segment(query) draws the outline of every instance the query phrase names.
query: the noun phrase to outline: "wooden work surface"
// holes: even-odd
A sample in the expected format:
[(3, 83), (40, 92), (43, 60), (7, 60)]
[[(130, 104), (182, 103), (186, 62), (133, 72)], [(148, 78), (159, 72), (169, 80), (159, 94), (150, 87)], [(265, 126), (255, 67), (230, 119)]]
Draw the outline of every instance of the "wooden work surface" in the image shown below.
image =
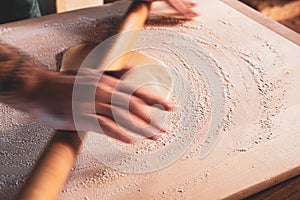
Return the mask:
[[(246, 197), (282, 181), (300, 174), (300, 121), (299, 117), (300, 109), (300, 65), (300, 58), (299, 35), (275, 22), (264, 17), (236, 1), (227, 0), (223, 2), (215, 0), (200, 1), (197, 9), (201, 12), (199, 34), (199, 40), (205, 41), (213, 38), (216, 45), (221, 45), (225, 41), (220, 35), (233, 42), (227, 46), (239, 47), (245, 50), (260, 52), (262, 42), (271, 49), (270, 54), (261, 55), (261, 60), (268, 59), (275, 51), (280, 57), (280, 65), (264, 66), (267, 74), (275, 70), (279, 75), (283, 72), (288, 76), (276, 77), (283, 80), (284, 89), (276, 92), (284, 91), (284, 96), (279, 100), (282, 107), (271, 119), (272, 126), (267, 135), (259, 135), (255, 120), (247, 121), (258, 113), (260, 107), (252, 107), (256, 102), (248, 102), (234, 108), (232, 118), (236, 120), (227, 130), (221, 133), (215, 146), (205, 158), (193, 155), (189, 157), (184, 157), (166, 168), (156, 172), (141, 174), (122, 174), (117, 177), (113, 177), (110, 182), (103, 181), (97, 165), (93, 165), (84, 157), (88, 155), (84, 150), (75, 167), (66, 186), (59, 199), (82, 199), (86, 196), (90, 199), (184, 199), (203, 199), (240, 198)], [(87, 9), (63, 14), (46, 16), (39, 19), (33, 19), (1, 26), (1, 39), (22, 49), (50, 69), (55, 69), (49, 65), (56, 63), (54, 56), (48, 59), (44, 58), (50, 53), (54, 55), (79, 42), (88, 40), (86, 35), (95, 36), (93, 32), (94, 22), (99, 23), (92, 18), (100, 18), (97, 13), (111, 11), (103, 16), (121, 15), (120, 8), (125, 10), (129, 4), (123, 3), (116, 3), (105, 7)], [(37, 137), (39, 132), (43, 137), (37, 152), (42, 151), (42, 147), (49, 137), (45, 136), (46, 130), (42, 128), (30, 137)], [(237, 87), (235, 92), (240, 95), (238, 105), (250, 96), (254, 98), (255, 94), (245, 93)], [(11, 173), (9, 166), (1, 163), (1, 177), (3, 183), (8, 178), (3, 175)], [(225, 68), (224, 73), (229, 75), (233, 85), (238, 85), (238, 79), (234, 80), (234, 68)], [(66, 29), (70, 24), (76, 27), (76, 22), (86, 22), (85, 30)], [(211, 55), (218, 58), (217, 50), (212, 49), (203, 42), (201, 47), (210, 49)], [(26, 174), (32, 168), (19, 166), (20, 174)], [(19, 186), (4, 189), (1, 193), (14, 192)], [(9, 129), (1, 128), (1, 140), (6, 141), (4, 131)], [(95, 177), (100, 178), (100, 182), (93, 183)], [(152, 21), (151, 26), (160, 27)], [(75, 184), (75, 189), (67, 185)], [(15, 152), (14, 148), (6, 151)], [(268, 106), (267, 111), (274, 109)], [(212, 34), (205, 32), (206, 28)], [(215, 39), (212, 33), (217, 33)], [(26, 150), (31, 151), (30, 145)], [(51, 27), (54, 31), (50, 35)], [(82, 17), (86, 21), (80, 21)], [(236, 61), (236, 65), (242, 64)], [(229, 64), (225, 62), (224, 66)], [(188, 151), (186, 155), (190, 155)]]

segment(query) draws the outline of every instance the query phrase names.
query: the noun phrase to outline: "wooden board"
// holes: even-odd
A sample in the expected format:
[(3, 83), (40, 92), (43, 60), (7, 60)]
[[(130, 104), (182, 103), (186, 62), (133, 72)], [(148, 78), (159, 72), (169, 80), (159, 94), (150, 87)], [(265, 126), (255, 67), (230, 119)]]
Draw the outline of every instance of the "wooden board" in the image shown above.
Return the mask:
[[(180, 159), (168, 167), (155, 172), (139, 174), (121, 173), (108, 169), (93, 159), (86, 150), (82, 152), (66, 186), (59, 199), (82, 199), (86, 197), (90, 199), (202, 199), (243, 198), (300, 173), (300, 123), (299, 119), (300, 107), (300, 70), (300, 47), (294, 43), (299, 43), (300, 36), (276, 23), (257, 14), (247, 8), (238, 6), (237, 1), (202, 0), (197, 8), (201, 13), (201, 17), (192, 22), (173, 21), (166, 15), (163, 19), (166, 23), (158, 22), (156, 17), (149, 21), (148, 27), (161, 28), (175, 32), (180, 29), (194, 41), (200, 41), (199, 47), (208, 50), (210, 56), (215, 58), (222, 65), (223, 73), (228, 75), (229, 82), (236, 87), (232, 92), (236, 94), (238, 100), (231, 116), (231, 122), (228, 130), (222, 131), (214, 148), (205, 158), (201, 158), (189, 151)], [(120, 17), (129, 4), (125, 2), (119, 2), (108, 6), (94, 8), (63, 14), (47, 16), (39, 19), (33, 19), (1, 26), (1, 39), (22, 49), (50, 69), (54, 69), (55, 55), (68, 47), (80, 42), (90, 40), (102, 41), (107, 34), (102, 28), (112, 28), (117, 21), (107, 24), (107, 20), (115, 20), (112, 16)], [(275, 112), (271, 119), (271, 129), (265, 133), (258, 128), (259, 119), (263, 119), (260, 115), (264, 108), (258, 106), (260, 102), (255, 97), (260, 97), (251, 77), (240, 78), (237, 74), (237, 69), (246, 71), (246, 66), (251, 69), (247, 56), (252, 55), (259, 56), (259, 64), (263, 66), (265, 82), (279, 84), (275, 91), (281, 98), (273, 97), (277, 102), (268, 104), (264, 111), (269, 115), (275, 108)], [(18, 163), (14, 166), (19, 170), (13, 171), (11, 166), (1, 162), (1, 181), (5, 183), (12, 183), (2, 188), (0, 193), (7, 195), (16, 191), (20, 184), (13, 184), (26, 174), (32, 168)], [(32, 122), (28, 118), (18, 119), (11, 111), (4, 113), (1, 130), (1, 140), (6, 141), (8, 132), (16, 138), (25, 131), (25, 127), (12, 122), (19, 121), (32, 127)], [(35, 143), (38, 152), (42, 150), (47, 141), (50, 130), (45, 131), (44, 127), (39, 125), (34, 133), (27, 136), (32, 139), (42, 136), (42, 140)], [(24, 147), (25, 151), (31, 152), (31, 147), (22, 142), (18, 147), (12, 148), (5, 146), (7, 152), (22, 160), (18, 155), (17, 150)], [(158, 4), (153, 11), (153, 15), (163, 12), (159, 8), (166, 6)], [(246, 85), (251, 93), (246, 92), (242, 85)], [(166, 9), (166, 12), (173, 16), (174, 12)], [(29, 159), (37, 159), (37, 153)], [(9, 178), (5, 175), (14, 175)], [(255, 21), (247, 16), (253, 17)]]
[(242, 13), (268, 28), (273, 31), (289, 40), (298, 45), (300, 45), (300, 43), (299, 34), (296, 32), (277, 22), (271, 19), (255, 10), (251, 8), (239, 1), (233, 0), (223, 0), (221, 1)]

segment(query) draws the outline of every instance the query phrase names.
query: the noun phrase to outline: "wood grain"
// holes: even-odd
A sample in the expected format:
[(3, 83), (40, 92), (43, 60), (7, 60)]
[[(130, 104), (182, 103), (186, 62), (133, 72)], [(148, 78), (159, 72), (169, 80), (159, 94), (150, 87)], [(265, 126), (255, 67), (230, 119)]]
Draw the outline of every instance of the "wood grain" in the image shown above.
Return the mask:
[(300, 177), (299, 175), (297, 176), (292, 178), (288, 180), (278, 184), (272, 187), (246, 198), (246, 200), (263, 200), (261, 199), (270, 200), (278, 200), (285, 199), (294, 200), (298, 200), (300, 196)]
[(300, 34), (277, 22), (248, 6), (237, 0), (220, 0), (235, 9), (254, 20), (268, 28), (280, 35), (281, 35), (287, 39), (298, 45), (300, 45)]
[[(185, 30), (187, 35), (192, 31), (198, 31), (199, 40), (203, 41), (203, 47), (210, 47), (209, 42), (205, 43), (205, 39), (211, 35), (205, 35), (207, 29), (218, 34), (214, 41), (218, 44), (218, 40), (225, 38), (231, 39), (232, 43), (227, 45), (228, 50), (234, 43), (242, 49), (249, 49), (255, 51), (267, 44), (273, 47), (276, 52), (281, 56), (280, 62), (282, 62), (281, 68), (275, 68), (268, 64), (263, 65), (264, 69), (271, 73), (278, 70), (289, 71), (288, 78), (275, 77), (287, 81), (286, 92), (283, 98), (284, 109), (274, 119), (275, 128), (271, 131), (276, 137), (257, 144), (245, 151), (236, 151), (237, 142), (244, 141), (250, 143), (254, 141), (248, 138), (257, 132), (249, 125), (252, 121), (235, 124), (227, 133), (221, 135), (217, 144), (211, 153), (204, 159), (194, 158), (181, 160), (166, 168), (151, 174), (134, 175), (130, 174), (97, 187), (83, 188), (72, 193), (61, 193), (60, 199), (72, 199), (72, 197), (83, 198), (83, 194), (96, 194), (103, 195), (110, 191), (115, 192), (115, 189), (121, 186), (129, 186), (113, 196), (117, 199), (145, 199), (158, 198), (166, 196), (175, 199), (186, 197), (186, 199), (239, 199), (244, 198), (290, 178), (300, 174), (300, 131), (299, 113), (300, 109), (300, 74), (299, 39), (299, 35), (294, 33), (271, 20), (267, 19), (268, 25), (262, 25), (266, 19), (259, 14), (249, 10), (250, 8), (241, 5), (236, 1), (226, 1), (226, 3), (216, 0), (200, 0), (198, 8), (202, 15), (197, 22), (192, 21), (178, 26), (178, 29)], [(43, 45), (44, 49), (51, 45), (50, 40), (41, 41), (35, 34), (33, 27), (39, 28), (46, 24), (50, 27), (56, 23), (70, 23), (82, 16), (99, 19), (99, 12), (104, 12), (108, 7), (99, 7), (62, 14), (49, 16), (6, 25), (5, 28), (20, 27), (29, 32), (30, 42), (26, 45)], [(3, 33), (2, 37), (17, 47), (22, 45), (23, 40), (11, 37), (20, 35), (20, 29), (15, 28), (8, 33)], [(75, 170), (69, 182), (76, 181), (76, 176), (83, 175), (85, 179), (94, 171), (99, 171), (101, 166), (95, 165), (88, 168)], [(109, 6), (110, 10), (126, 9), (129, 4), (118, 2)], [(67, 45), (73, 45), (79, 41), (71, 40), (69, 35), (53, 35), (53, 41), (58, 38), (71, 41)], [(249, 114), (255, 114), (253, 110), (246, 112), (242, 109), (237, 111), (236, 117), (240, 119)], [(197, 25), (198, 21), (201, 26), (188, 30), (184, 29), (189, 23)], [(178, 192), (178, 186), (185, 186), (186, 182), (191, 184)], [(209, 48), (213, 57), (218, 48)], [(59, 51), (52, 46), (51, 53), (55, 54)], [(251, 94), (240, 94), (242, 100)], [(229, 20), (227, 25), (219, 21), (225, 19)], [(152, 24), (156, 29), (164, 25), (162, 23), (157, 26)], [(262, 58), (262, 62), (268, 58), (269, 54)], [(166, 27), (175, 31), (176, 27)], [(259, 34), (261, 40), (255, 37)], [(230, 79), (235, 76), (231, 73)], [(132, 186), (131, 182), (138, 184)], [(243, 66), (247, 65), (246, 61)]]

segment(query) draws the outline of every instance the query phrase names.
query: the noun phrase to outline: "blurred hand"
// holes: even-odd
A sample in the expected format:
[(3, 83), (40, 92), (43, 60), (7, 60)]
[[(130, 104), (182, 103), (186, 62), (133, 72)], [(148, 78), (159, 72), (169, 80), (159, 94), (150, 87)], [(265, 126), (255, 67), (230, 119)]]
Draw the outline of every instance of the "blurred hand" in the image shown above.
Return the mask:
[(195, 12), (191, 9), (196, 6), (196, 4), (192, 2), (185, 0), (165, 0), (168, 4), (184, 16), (185, 18), (190, 19), (199, 15)]
[[(191, 19), (199, 15), (198, 13), (192, 10), (192, 8), (196, 6), (196, 4), (188, 0), (165, 0), (166, 3), (176, 10), (181, 14), (187, 19)], [(148, 1), (160, 1), (158, 0), (145, 0)]]
[[(99, 124), (104, 134), (127, 143), (133, 143), (134, 139), (128, 135), (117, 125), (119, 125), (147, 138), (153, 139), (157, 139), (161, 132), (166, 131), (156, 123), (151, 120), (149, 113), (151, 106), (157, 104), (161, 105), (163, 109), (169, 110), (173, 107), (169, 103), (157, 96), (150, 95), (138, 89), (134, 91), (133, 87), (122, 82), (121, 77), (129, 69), (125, 69), (102, 74), (99, 70), (87, 69), (81, 69), (76, 77), (76, 72), (44, 72), (39, 75), (39, 79), (33, 92), (30, 92), (30, 100), (31, 104), (22, 109), (30, 113), (36, 118), (42, 121), (52, 128), (63, 130), (76, 130), (75, 125), (85, 131), (92, 131), (99, 132)], [(75, 98), (72, 95), (75, 78), (76, 78), (76, 89), (79, 89), (80, 95)], [(74, 123), (72, 104), (78, 115)], [(96, 120), (98, 124), (91, 123)], [(94, 101), (91, 102), (91, 94)]]

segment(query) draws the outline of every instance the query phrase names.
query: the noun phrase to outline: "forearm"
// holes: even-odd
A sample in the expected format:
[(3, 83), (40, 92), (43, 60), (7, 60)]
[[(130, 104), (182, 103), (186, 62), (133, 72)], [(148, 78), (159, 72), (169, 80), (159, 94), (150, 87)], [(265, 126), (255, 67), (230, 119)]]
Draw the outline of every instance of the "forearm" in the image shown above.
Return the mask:
[(0, 101), (15, 107), (19, 107), (19, 105), (26, 102), (32, 94), (31, 93), (37, 85), (38, 77), (45, 72), (41, 69), (27, 56), (22, 53), (16, 49), (4, 43), (0, 42)]

